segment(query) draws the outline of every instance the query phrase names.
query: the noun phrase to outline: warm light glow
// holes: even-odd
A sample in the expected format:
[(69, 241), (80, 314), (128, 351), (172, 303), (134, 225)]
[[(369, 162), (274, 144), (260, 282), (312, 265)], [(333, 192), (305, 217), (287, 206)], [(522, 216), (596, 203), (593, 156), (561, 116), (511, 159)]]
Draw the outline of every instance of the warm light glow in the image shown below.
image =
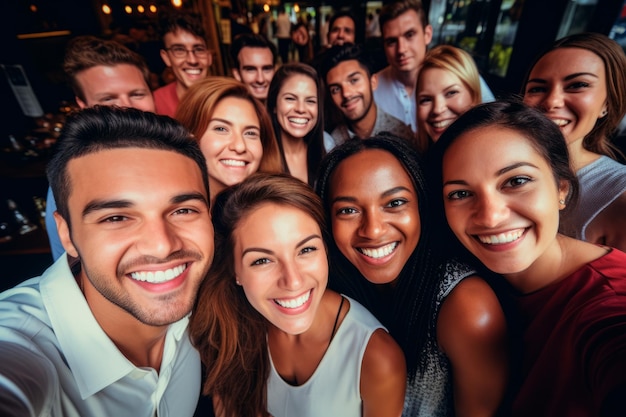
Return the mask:
[(36, 13), (38, 10), (37, 6), (35, 4), (31, 4), (29, 7), (30, 11), (34, 13)]
[(269, 3), (268, 5), (267, 3), (263, 5), (263, 8), (264, 12), (269, 12), (270, 10), (270, 8)]
[(149, 7), (149, 11), (152, 13), (156, 13), (157, 11), (157, 7), (153, 4), (152, 3)]
[(299, 13), (300, 12), (300, 8), (298, 4), (294, 4), (293, 8), (295, 13)]
[(102, 12), (107, 15), (110, 15), (112, 11), (109, 5), (107, 4), (103, 4), (102, 7)]
[(182, 5), (182, 0), (171, 0), (172, 5), (175, 7), (181, 7)]
[(127, 4), (124, 8), (124, 9), (127, 14), (131, 14), (132, 12), (132, 7), (128, 5)]
[(144, 13), (145, 9), (143, 5), (138, 5), (137, 7), (137, 11), (140, 13)]

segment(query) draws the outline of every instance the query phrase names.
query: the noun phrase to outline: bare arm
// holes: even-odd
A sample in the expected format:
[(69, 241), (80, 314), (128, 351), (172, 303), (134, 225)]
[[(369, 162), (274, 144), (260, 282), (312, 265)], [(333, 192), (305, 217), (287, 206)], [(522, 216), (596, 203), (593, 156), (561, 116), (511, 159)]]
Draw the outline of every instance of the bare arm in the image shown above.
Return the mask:
[(437, 332), (439, 345), (451, 361), (456, 417), (473, 417), (492, 416), (496, 414), (504, 398), (509, 374), (509, 360), (507, 344), (506, 325), (504, 314), (497, 298), (490, 286), (483, 280), (477, 277), (469, 277), (458, 284), (442, 305), (437, 325)]
[(363, 404), (363, 417), (399, 417), (402, 413), (406, 387), (406, 366), (404, 356), (401, 349), (389, 334), (382, 329), (378, 329), (372, 335), (369, 341), (363, 358), (360, 387)]

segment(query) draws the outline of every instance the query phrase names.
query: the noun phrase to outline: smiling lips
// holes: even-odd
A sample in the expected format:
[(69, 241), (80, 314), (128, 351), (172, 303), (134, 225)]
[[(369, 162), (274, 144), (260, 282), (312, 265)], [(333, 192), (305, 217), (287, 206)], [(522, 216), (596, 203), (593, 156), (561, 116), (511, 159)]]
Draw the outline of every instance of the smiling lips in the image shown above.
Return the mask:
[(399, 242), (392, 242), (392, 243), (376, 248), (357, 248), (357, 251), (368, 257), (375, 259), (379, 259), (389, 255), (397, 248)]
[(291, 123), (305, 126), (309, 121), (309, 119), (307, 118), (289, 117), (288, 120)]
[(173, 268), (165, 270), (157, 271), (142, 271), (132, 272), (130, 275), (131, 278), (138, 281), (148, 282), (149, 283), (158, 284), (170, 281), (176, 278), (182, 274), (187, 268), (187, 264), (183, 264)]
[(291, 309), (295, 309), (300, 307), (306, 303), (309, 300), (312, 290), (310, 290), (298, 297), (293, 299), (274, 299), (275, 303), (284, 308)]
[(248, 164), (246, 161), (231, 159), (221, 159), (220, 162), (221, 163), (227, 166), (232, 167), (244, 167)]
[(519, 239), (524, 233), (525, 229), (519, 229), (511, 231), (494, 235), (475, 235), (481, 243), (491, 245), (500, 245), (510, 243)]

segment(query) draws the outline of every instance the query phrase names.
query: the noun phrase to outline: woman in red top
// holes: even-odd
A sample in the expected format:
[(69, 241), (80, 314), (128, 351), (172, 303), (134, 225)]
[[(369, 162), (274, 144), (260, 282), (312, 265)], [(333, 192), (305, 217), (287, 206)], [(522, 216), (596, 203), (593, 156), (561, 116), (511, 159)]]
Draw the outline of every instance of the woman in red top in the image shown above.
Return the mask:
[(557, 125), (538, 111), (516, 102), (497, 102), (480, 105), (461, 116), (442, 136), (433, 149), (433, 160), (437, 164), (435, 173), (449, 227), (463, 247), (490, 270), (503, 276), (517, 292), (520, 323), (523, 327), (523, 352), (521, 384), (513, 403), (513, 416), (624, 416), (626, 392), (626, 254), (618, 250), (573, 239), (558, 233), (559, 219), (574, 207), (578, 189), (576, 177), (570, 168), (566, 143)]

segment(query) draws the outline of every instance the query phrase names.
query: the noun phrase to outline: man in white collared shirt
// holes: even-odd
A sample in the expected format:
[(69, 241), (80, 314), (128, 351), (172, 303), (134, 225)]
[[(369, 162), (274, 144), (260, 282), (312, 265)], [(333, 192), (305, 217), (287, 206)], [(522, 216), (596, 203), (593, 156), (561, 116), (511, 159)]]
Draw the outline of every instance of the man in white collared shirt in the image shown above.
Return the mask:
[(191, 345), (187, 331), (188, 318), (200, 284), (213, 260), (213, 232), (209, 212), (207, 172), (203, 155), (187, 131), (171, 119), (133, 109), (94, 107), (70, 117), (58, 142), (58, 148), (48, 167), (48, 177), (58, 203), (55, 218), (61, 241), (69, 256), (63, 256), (44, 273), (0, 294), (0, 415), (85, 417), (118, 416), (149, 417), (192, 416), (199, 396), (201, 382), (199, 354)]

